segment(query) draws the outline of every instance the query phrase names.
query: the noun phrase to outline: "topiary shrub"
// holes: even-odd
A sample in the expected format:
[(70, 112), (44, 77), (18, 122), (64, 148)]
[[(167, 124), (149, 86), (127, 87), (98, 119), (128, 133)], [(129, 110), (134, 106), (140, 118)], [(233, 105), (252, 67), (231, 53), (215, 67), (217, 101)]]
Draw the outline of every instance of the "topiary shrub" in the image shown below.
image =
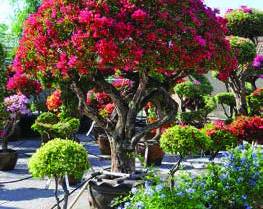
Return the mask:
[[(232, 119), (235, 113), (236, 114), (237, 114), (236, 105), (235, 97), (233, 93), (229, 92), (222, 92), (220, 93), (219, 93), (215, 96), (217, 104), (218, 105), (219, 105), (223, 108), (225, 116), (229, 119)], [(228, 108), (230, 110), (227, 110), (227, 106)]]
[(250, 38), (251, 40), (256, 37), (258, 37), (263, 35), (263, 12), (255, 9), (246, 8), (242, 8), (233, 10), (229, 10), (226, 14), (225, 17), (227, 20), (227, 27), (229, 31), (229, 34), (242, 37)]
[[(192, 126), (181, 126), (177, 125), (172, 127), (165, 130), (160, 139), (160, 145), (163, 150), (167, 153), (172, 154), (179, 154), (180, 157), (176, 165), (171, 169), (170, 174), (172, 178), (173, 178), (174, 174), (179, 168), (180, 164), (185, 156), (189, 154), (194, 154), (199, 152), (202, 151), (208, 150), (209, 147), (211, 143), (210, 139), (205, 134), (201, 132), (196, 128)], [(173, 180), (172, 179), (171, 183), (173, 187)]]
[(256, 55), (256, 45), (249, 39), (241, 37), (235, 36), (230, 36), (226, 38), (230, 41), (230, 43), (231, 47), (236, 55), (239, 64), (245, 64), (249, 62), (252, 62)]
[(201, 133), (202, 132), (208, 136), (211, 140), (212, 143), (211, 143), (209, 151), (211, 154), (210, 160), (212, 160), (215, 158), (219, 151), (221, 151), (225, 150), (230, 147), (237, 145), (237, 139), (225, 126), (217, 125), (215, 122), (214, 124), (210, 123), (208, 124), (206, 124), (204, 128), (201, 129)]
[(37, 118), (35, 122), (32, 126), (32, 129), (40, 133), (40, 134), (42, 138), (43, 142), (45, 142), (52, 139), (57, 137), (64, 138), (69, 138), (73, 135), (72, 134), (78, 131), (80, 124), (80, 120), (76, 118), (64, 117), (57, 116), (56, 114), (49, 112), (44, 112)]
[[(55, 178), (56, 188), (56, 193), (57, 204), (58, 208), (60, 208), (57, 195), (58, 183), (62, 178), (63, 180), (65, 175), (73, 176), (79, 179), (83, 176), (84, 173), (90, 166), (88, 162), (87, 153), (85, 149), (82, 145), (71, 140), (65, 140), (57, 138), (48, 142), (36, 151), (32, 156), (29, 161), (29, 172), (35, 177), (43, 178), (44, 177)], [(63, 189), (65, 193), (64, 202), (64, 207), (62, 208), (67, 208), (68, 191), (64, 179), (62, 185)]]
[(195, 110), (182, 112), (178, 114), (178, 118), (183, 124), (192, 125), (198, 128), (201, 128), (208, 120), (208, 116), (212, 111), (216, 109), (216, 98), (212, 96), (204, 96), (197, 99), (196, 99), (201, 105), (197, 108)]

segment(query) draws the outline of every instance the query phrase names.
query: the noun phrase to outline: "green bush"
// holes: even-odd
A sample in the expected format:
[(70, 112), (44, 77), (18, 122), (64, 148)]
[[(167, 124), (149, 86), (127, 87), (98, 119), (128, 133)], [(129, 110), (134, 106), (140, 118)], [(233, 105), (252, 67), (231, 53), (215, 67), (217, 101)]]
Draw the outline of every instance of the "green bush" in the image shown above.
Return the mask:
[(71, 140), (55, 139), (50, 141), (38, 149), (33, 155), (30, 159), (28, 164), (30, 173), (35, 177), (42, 178), (46, 176), (51, 178), (52, 177), (57, 178), (65, 176), (65, 174), (76, 177), (79, 180), (83, 175), (85, 170), (86, 170), (90, 167), (88, 162), (87, 153), (85, 149), (82, 145), (75, 142)]
[(206, 124), (201, 130), (201, 132), (208, 136), (211, 140), (212, 143), (211, 143), (209, 151), (211, 152), (211, 159), (213, 159), (217, 154), (220, 151), (226, 150), (228, 148), (233, 147), (237, 145), (237, 138), (231, 133), (227, 130), (210, 123), (211, 124)]
[(75, 118), (64, 117), (62, 118), (59, 117), (53, 113), (49, 112), (44, 112), (37, 118), (35, 122), (32, 126), (32, 129), (40, 133), (42, 137), (43, 136), (47, 136), (49, 140), (50, 139), (58, 137), (61, 138), (67, 138), (71, 137), (72, 134), (78, 131), (80, 124), (80, 123), (79, 119)]
[(160, 141), (161, 148), (166, 152), (172, 154), (176, 154), (178, 153), (183, 157), (189, 154), (192, 154), (200, 152), (202, 150), (207, 150), (211, 143), (209, 139), (205, 134), (201, 132), (196, 128), (192, 126), (181, 126), (177, 125), (167, 129), (162, 135)]
[(203, 126), (207, 121), (207, 117), (212, 111), (216, 109), (216, 98), (212, 96), (204, 96), (200, 98), (199, 99), (202, 104), (200, 108), (199, 106), (199, 109), (192, 111), (190, 111), (182, 112), (178, 114), (178, 118), (183, 124), (192, 125), (199, 128)]
[(248, 13), (241, 10), (234, 10), (231, 12), (226, 14), (226, 18), (228, 22), (227, 25), (229, 32), (229, 34), (237, 36), (244, 37), (252, 39), (255, 37), (263, 36), (263, 12), (258, 10), (253, 9), (251, 13)]
[[(213, 88), (212, 86), (206, 77), (202, 76), (198, 76), (196, 81), (195, 82), (192, 78), (191, 80), (180, 83), (175, 86), (174, 91), (179, 95), (177, 96), (181, 97), (198, 98), (202, 96), (209, 95), (210, 95), (213, 90)], [(196, 83), (197, 82), (199, 83)]]
[(231, 47), (234, 51), (238, 60), (238, 63), (241, 64), (245, 64), (251, 62), (252, 62), (256, 55), (256, 45), (249, 39), (236, 36), (230, 36), (228, 38), (230, 42)]

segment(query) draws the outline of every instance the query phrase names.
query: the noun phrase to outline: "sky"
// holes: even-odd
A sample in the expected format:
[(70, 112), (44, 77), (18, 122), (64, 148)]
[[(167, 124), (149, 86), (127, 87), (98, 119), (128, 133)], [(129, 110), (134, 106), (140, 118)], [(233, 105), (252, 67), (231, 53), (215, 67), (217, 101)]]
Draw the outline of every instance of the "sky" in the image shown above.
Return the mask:
[[(242, 5), (247, 5), (248, 7), (257, 8), (263, 10), (263, 0), (204, 0), (207, 5), (213, 8), (216, 8), (220, 9), (222, 15), (223, 13), (224, 15), (224, 11), (229, 8), (237, 8), (241, 6)], [(13, 9), (11, 4), (10, 6), (9, 0), (0, 0), (0, 23), (8, 23), (11, 19), (12, 14), (14, 10)], [(22, 2), (21, 0), (18, 1)]]

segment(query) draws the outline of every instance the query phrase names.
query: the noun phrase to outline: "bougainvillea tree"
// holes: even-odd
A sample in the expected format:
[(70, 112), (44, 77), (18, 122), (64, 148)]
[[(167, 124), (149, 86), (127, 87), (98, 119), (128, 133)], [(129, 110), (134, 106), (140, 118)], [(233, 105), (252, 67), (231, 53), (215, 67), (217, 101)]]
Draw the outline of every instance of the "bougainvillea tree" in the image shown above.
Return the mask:
[[(144, 135), (154, 129), (171, 122), (175, 119), (178, 105), (170, 96), (169, 91), (174, 81), (184, 77), (193, 72), (201, 74), (205, 73), (210, 69), (218, 69), (220, 77), (226, 77), (232, 71), (235, 61), (232, 56), (229, 43), (225, 38), (226, 29), (224, 20), (216, 15), (213, 10), (205, 6), (201, 0), (188, 0), (184, 1), (166, 0), (66, 0), (44, 0), (36, 13), (31, 15), (25, 23), (24, 30), (12, 67), (18, 72), (22, 71), (33, 78), (44, 80), (47, 85), (51, 83), (59, 85), (66, 82), (78, 98), (79, 102), (79, 109), (105, 130), (110, 139), (112, 158), (112, 171), (129, 173), (135, 170), (134, 150), (137, 143)], [(102, 115), (96, 106), (88, 105), (86, 94), (91, 89), (107, 94), (110, 99), (109, 103), (114, 104), (114, 114), (109, 117)], [(161, 113), (159, 118), (139, 131), (135, 129), (136, 116), (148, 101), (152, 101)], [(117, 74), (130, 82), (129, 91), (121, 91), (111, 83), (111, 77)]]

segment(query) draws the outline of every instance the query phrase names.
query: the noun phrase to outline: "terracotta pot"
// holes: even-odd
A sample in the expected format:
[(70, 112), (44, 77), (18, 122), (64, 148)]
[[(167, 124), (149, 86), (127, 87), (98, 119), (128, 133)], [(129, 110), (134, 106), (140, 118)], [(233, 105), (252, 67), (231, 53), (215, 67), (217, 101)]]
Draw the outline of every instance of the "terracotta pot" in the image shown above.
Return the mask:
[(143, 173), (139, 173), (132, 177), (126, 177), (106, 175), (99, 175), (96, 179), (92, 179), (89, 183), (89, 191), (90, 195), (89, 200), (91, 207), (91, 209), (114, 209), (111, 206), (112, 201), (116, 198), (122, 196), (126, 196), (131, 190), (135, 185), (141, 184), (144, 182), (143, 179), (145, 175)]
[(0, 170), (4, 171), (13, 170), (15, 168), (17, 161), (18, 155), (17, 157), (17, 152), (14, 150), (8, 149), (7, 153), (2, 150), (0, 150)]
[(145, 156), (146, 148), (146, 144), (142, 142), (140, 143), (138, 143), (136, 147), (136, 152), (140, 155), (146, 159), (146, 165), (149, 166), (153, 165), (156, 166), (160, 166), (161, 164), (165, 153), (164, 152), (161, 148), (159, 144), (160, 143), (154, 142), (147, 142), (148, 144), (148, 151), (147, 156)]
[(108, 137), (104, 134), (99, 134), (97, 138), (97, 142), (102, 155), (111, 155), (111, 151), (110, 144)]
[[(80, 183), (82, 179), (77, 179), (76, 177), (72, 176), (68, 176), (69, 185), (72, 186), (74, 186)], [(62, 183), (63, 179), (60, 179), (59, 182), (60, 185), (62, 185)]]

